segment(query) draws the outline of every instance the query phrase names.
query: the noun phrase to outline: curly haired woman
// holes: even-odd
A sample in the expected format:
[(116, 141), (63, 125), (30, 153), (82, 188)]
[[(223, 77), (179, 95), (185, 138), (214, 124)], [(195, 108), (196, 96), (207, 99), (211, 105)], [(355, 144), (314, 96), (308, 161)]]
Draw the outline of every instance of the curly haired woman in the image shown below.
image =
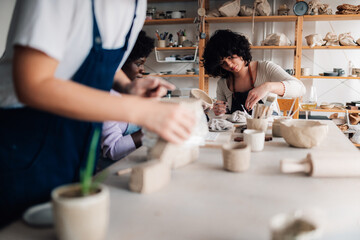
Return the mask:
[(295, 98), (301, 96), (306, 92), (305, 87), (301, 81), (291, 76), (275, 63), (268, 61), (252, 61), (252, 57), (250, 51), (250, 44), (246, 37), (229, 30), (217, 30), (211, 37), (206, 46), (203, 56), (204, 67), (208, 74), (214, 77), (221, 77), (217, 84), (217, 102), (213, 109), (216, 116), (226, 112), (226, 104), (231, 113), (237, 110), (242, 110), (241, 105), (243, 105), (250, 111), (257, 102), (266, 97), (270, 92), (286, 98)]

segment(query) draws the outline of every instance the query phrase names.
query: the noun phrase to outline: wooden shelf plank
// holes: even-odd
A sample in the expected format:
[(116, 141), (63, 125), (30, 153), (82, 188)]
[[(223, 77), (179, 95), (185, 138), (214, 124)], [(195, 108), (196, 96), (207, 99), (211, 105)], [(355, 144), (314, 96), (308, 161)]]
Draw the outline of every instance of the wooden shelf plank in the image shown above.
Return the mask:
[(173, 51), (182, 50), (196, 50), (197, 47), (156, 47), (156, 50), (161, 51), (166, 51), (175, 50)]
[(304, 21), (339, 21), (356, 20), (360, 20), (360, 15), (358, 14), (351, 14), (347, 15), (304, 15)]
[[(205, 18), (206, 22), (211, 23), (221, 23), (240, 22), (252, 22), (253, 19), (252, 16), (240, 16), (236, 17), (207, 17)], [(295, 22), (298, 16), (292, 15), (288, 16), (255, 16), (254, 19), (255, 22), (286, 22), (293, 21)]]
[(145, 25), (162, 25), (167, 24), (165, 25), (172, 24), (192, 24), (194, 22), (194, 18), (183, 18), (179, 19), (163, 19), (145, 20), (144, 26)]
[[(345, 113), (347, 111), (340, 109), (327, 109), (315, 108), (317, 109), (309, 110), (311, 112), (341, 112)], [(360, 113), (360, 110), (348, 110), (348, 113)], [(300, 107), (300, 111), (307, 111), (305, 110), (301, 108)]]
[(338, 49), (342, 50), (347, 49), (360, 49), (360, 46), (314, 46), (316, 47), (303, 46), (302, 49), (305, 50), (323, 49)]
[(149, 74), (152, 76), (162, 77), (165, 78), (169, 77), (176, 78), (185, 78), (183, 77), (198, 78), (199, 76), (200, 75), (181, 74)]
[(350, 77), (334, 76), (300, 76), (300, 78), (308, 79), (309, 78), (324, 79), (360, 79), (360, 77)]
[(252, 50), (253, 49), (296, 49), (296, 46), (250, 46)]
[(360, 147), (360, 144), (353, 143), (356, 147)]
[(167, 2), (165, 3), (174, 2), (194, 2), (197, 0), (148, 0), (148, 3), (162, 3)]

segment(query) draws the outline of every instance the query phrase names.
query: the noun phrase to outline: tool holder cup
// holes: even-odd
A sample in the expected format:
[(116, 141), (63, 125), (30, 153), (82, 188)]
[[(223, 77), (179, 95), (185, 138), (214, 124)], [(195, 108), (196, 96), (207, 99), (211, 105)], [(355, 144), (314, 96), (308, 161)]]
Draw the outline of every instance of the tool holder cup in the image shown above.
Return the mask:
[(157, 45), (157, 47), (162, 48), (166, 47), (166, 40), (158, 40)]

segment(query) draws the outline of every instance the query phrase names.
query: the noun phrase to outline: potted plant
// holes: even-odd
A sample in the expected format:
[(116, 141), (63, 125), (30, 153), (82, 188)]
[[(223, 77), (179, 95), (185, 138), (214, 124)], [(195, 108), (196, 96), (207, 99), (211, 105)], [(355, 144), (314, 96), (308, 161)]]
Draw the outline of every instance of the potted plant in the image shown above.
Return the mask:
[(81, 171), (80, 176), (80, 183), (71, 184), (58, 187), (51, 192), (52, 199), (54, 219), (57, 237), (61, 240), (77, 239), (78, 240), (105, 239), (107, 231), (109, 219), (109, 191), (106, 186), (99, 184), (99, 180), (102, 176), (97, 179), (92, 178), (95, 162), (97, 144), (99, 139), (100, 131), (99, 129), (95, 129), (92, 139), (86, 164), (86, 168)]

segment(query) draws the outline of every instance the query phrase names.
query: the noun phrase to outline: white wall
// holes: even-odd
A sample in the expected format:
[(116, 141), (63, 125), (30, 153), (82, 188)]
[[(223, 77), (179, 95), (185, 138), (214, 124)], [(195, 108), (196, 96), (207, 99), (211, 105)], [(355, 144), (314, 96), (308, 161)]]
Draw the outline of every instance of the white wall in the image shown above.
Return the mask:
[(3, 53), (5, 48), (6, 40), (12, 14), (15, 4), (16, 1), (14, 0), (1, 0), (0, 3), (0, 55), (1, 57)]

